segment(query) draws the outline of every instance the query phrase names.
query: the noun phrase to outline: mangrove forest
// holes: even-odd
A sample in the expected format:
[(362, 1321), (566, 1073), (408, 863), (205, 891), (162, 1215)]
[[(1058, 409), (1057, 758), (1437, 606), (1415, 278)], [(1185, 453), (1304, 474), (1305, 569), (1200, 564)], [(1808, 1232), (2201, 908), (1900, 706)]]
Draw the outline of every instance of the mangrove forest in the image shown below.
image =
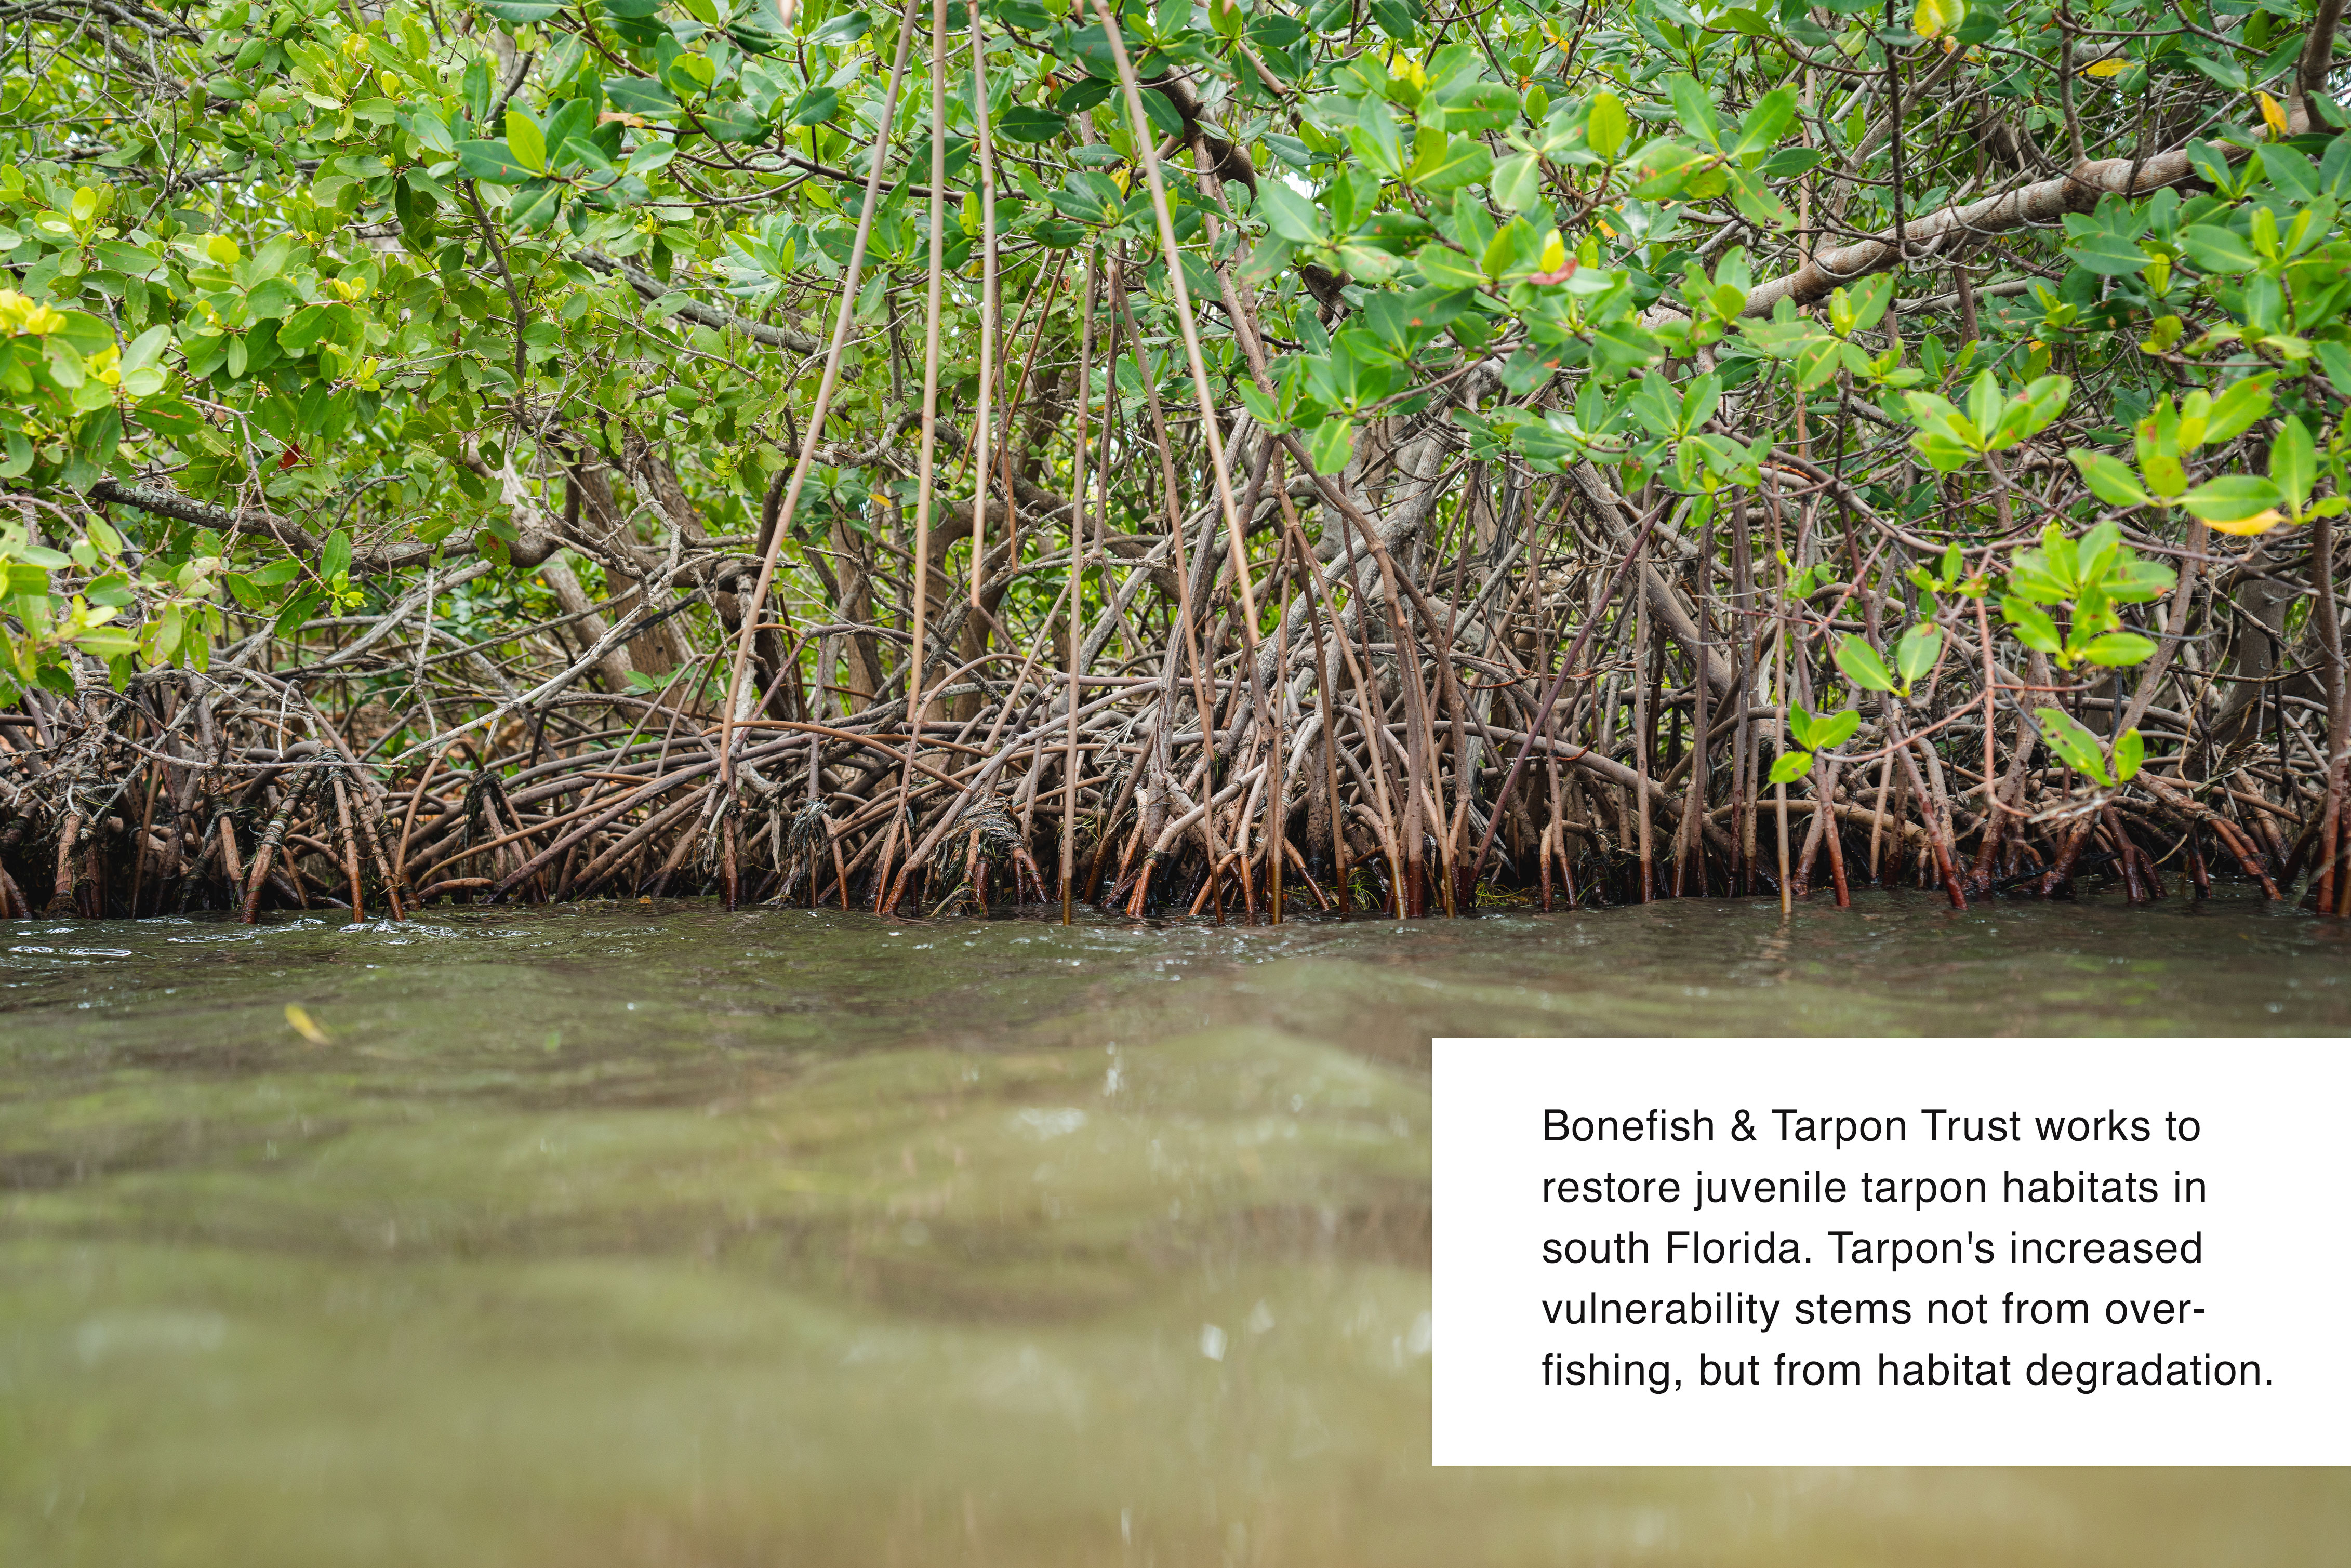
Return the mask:
[(400, 918), (427, 904), (679, 897), (946, 915), (1014, 904), (1259, 922), (1325, 910), (1415, 917), (1731, 895), (1844, 902), (1865, 883), (1947, 898), (2198, 895), (2224, 878), (2334, 916), (2351, 914), (2347, 702), (2335, 529), (2351, 461), (2351, 118), (2335, 95), (2341, 0), (1785, 0), (1746, 6), (1667, 0), (1207, 0), (1202, 4), (804, 0), (16, 0), (0, 12), (0, 915), (93, 917), (309, 909)]

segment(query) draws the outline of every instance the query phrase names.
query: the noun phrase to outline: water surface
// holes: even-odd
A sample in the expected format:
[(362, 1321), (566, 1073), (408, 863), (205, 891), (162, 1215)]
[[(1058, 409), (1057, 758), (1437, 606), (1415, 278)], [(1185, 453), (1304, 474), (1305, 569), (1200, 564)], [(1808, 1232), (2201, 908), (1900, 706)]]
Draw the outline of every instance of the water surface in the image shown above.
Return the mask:
[(1847, 911), (1694, 902), (1578, 915), (1240, 927), (905, 921), (687, 904), (437, 912), (405, 925), (22, 922), (0, 925), (0, 1563), (695, 1568), (794, 1564), (1510, 1564), (2146, 1568), (2340, 1563), (2351, 1488), (2341, 1471), (1432, 1470), (1428, 1459), (1428, 1041), (1435, 1033), (2351, 1033), (2345, 933), (2252, 902), (2000, 905), (1957, 915), (1923, 895), (1877, 894)]

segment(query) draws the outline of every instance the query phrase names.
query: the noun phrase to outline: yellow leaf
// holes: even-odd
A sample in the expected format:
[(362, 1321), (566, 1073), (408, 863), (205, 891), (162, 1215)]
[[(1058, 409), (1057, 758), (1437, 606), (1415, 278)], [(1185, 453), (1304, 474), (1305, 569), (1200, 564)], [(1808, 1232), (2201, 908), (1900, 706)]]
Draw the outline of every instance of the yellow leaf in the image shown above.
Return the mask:
[(2264, 122), (2274, 137), (2283, 140), (2290, 135), (2290, 130), (2285, 114), (2277, 101), (2265, 92), (2257, 92), (2256, 96)]
[(1913, 17), (1913, 31), (1922, 37), (1932, 40), (1957, 27), (1964, 19), (1966, 15), (1965, 0), (1918, 0)]
[(67, 324), (63, 314), (13, 289), (0, 288), (0, 327), (9, 334), (47, 335), (56, 332)]
[(304, 1009), (296, 1004), (287, 1004), (283, 1010), (289, 1026), (307, 1041), (314, 1045), (329, 1044), (329, 1037), (321, 1028), (314, 1022)]
[(1538, 270), (1544, 273), (1556, 272), (1566, 263), (1567, 252), (1562, 236), (1558, 229), (1552, 229), (1547, 235), (1539, 256)]
[(2237, 536), (2251, 536), (2264, 533), (2286, 520), (2278, 509), (2271, 508), (2252, 517), (2228, 522), (2211, 521), (2207, 525), (2213, 529)]
[(2118, 55), (2091, 63), (2081, 74), (2095, 78), (2110, 78), (2123, 73), (2132, 64), (2126, 56)]

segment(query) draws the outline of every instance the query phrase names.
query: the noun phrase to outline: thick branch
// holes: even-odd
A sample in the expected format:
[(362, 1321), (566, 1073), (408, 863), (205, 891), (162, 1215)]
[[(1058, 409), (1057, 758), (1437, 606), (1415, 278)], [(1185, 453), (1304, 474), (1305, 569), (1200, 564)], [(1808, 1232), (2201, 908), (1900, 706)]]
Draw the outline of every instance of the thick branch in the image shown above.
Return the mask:
[[(2172, 152), (2145, 160), (2112, 159), (2086, 162), (2067, 174), (1906, 221), (1903, 231), (1914, 256), (1944, 241), (2053, 223), (2066, 214), (2091, 212), (2104, 194), (2142, 195), (2196, 177), (2185, 152)], [(1835, 288), (1900, 264), (1903, 255), (1891, 230), (1853, 243), (1819, 252), (1804, 267), (1752, 288), (1746, 298), (1745, 316), (1768, 316), (1783, 298), (1802, 308), (1826, 298)]]
[[(2065, 174), (1905, 222), (1902, 235), (1914, 256), (1933, 251), (1943, 242), (2054, 222), (2070, 213), (2090, 213), (2105, 193), (2137, 197), (2197, 178), (2185, 151), (2175, 150), (2145, 160), (2110, 159), (2083, 162)], [(1814, 304), (1845, 283), (1903, 264), (1904, 251), (1890, 230), (1820, 253), (1800, 269), (1761, 285), (1749, 292), (1743, 314), (1767, 317), (1783, 298), (1801, 307)], [(2304, 94), (2323, 88), (2344, 0), (2322, 0), (2297, 70), (2297, 100), (2288, 123), (2297, 134), (2309, 129), (2311, 118)]]
[[(676, 317), (719, 331), (737, 330), (761, 343), (803, 354), (822, 352), (824, 345), (813, 337), (791, 329), (770, 325), (726, 312), (696, 301), (686, 303), (673, 312)], [(591, 249), (580, 252), (578, 259), (591, 270), (622, 277), (648, 302), (660, 299), (675, 291), (631, 264)]]

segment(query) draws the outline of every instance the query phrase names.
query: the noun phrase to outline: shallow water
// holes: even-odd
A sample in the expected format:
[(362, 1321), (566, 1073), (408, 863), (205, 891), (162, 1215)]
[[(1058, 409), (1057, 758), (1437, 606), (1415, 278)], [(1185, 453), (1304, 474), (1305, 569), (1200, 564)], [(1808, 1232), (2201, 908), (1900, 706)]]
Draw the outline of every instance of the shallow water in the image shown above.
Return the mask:
[(24, 923), (0, 926), (0, 1563), (296, 1565), (1194, 1564), (2044, 1565), (2333, 1564), (2351, 1537), (2351, 1483), (2340, 1470), (1432, 1470), (1428, 1460), (1428, 1043), (1432, 1033), (2351, 1033), (2346, 933), (2248, 900), (1945, 909), (1920, 894), (1868, 894), (1849, 911), (1696, 902), (1562, 916), (1229, 928), (914, 921), (687, 905), (436, 913), (405, 925)]

